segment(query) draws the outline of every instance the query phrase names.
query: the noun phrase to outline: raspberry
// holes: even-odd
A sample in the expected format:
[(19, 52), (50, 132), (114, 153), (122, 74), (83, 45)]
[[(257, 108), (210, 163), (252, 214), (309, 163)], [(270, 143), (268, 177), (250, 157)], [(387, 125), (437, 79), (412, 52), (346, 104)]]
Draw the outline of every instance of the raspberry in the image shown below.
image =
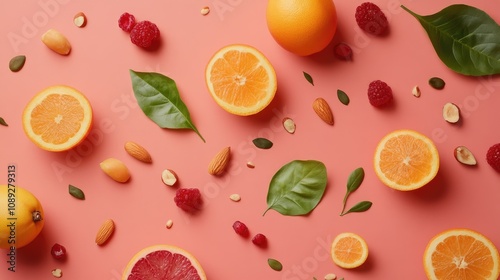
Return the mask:
[(135, 18), (134, 16), (128, 13), (123, 13), (120, 17), (118, 21), (118, 24), (121, 29), (126, 32), (130, 33), (136, 23)]
[(252, 239), (252, 243), (259, 247), (263, 248), (267, 247), (267, 240), (266, 236), (260, 233), (258, 234), (256, 234)]
[(500, 143), (497, 143), (489, 148), (487, 152), (486, 158), (489, 165), (498, 172), (500, 172)]
[(155, 42), (159, 40), (160, 36), (160, 32), (157, 26), (153, 23), (149, 21), (142, 21), (135, 24), (130, 33), (130, 37), (132, 42), (136, 45), (143, 48), (148, 48), (152, 46)]
[(393, 98), (392, 91), (390, 87), (384, 82), (379, 80), (375, 80), (369, 84), (368, 93), (368, 95), (369, 101), (372, 106), (379, 107), (383, 106), (389, 103)]
[(248, 237), (249, 235), (249, 231), (246, 225), (243, 223), (239, 221), (235, 221), (233, 224), (233, 228), (235, 232), (239, 235), (243, 237)]
[(370, 2), (365, 2), (356, 8), (355, 16), (358, 26), (363, 30), (371, 34), (376, 35), (381, 35), (385, 33), (388, 28), (388, 20), (384, 14), (378, 6)]
[(201, 209), (202, 203), (202, 198), (199, 189), (195, 188), (181, 188), (176, 191), (176, 194), (174, 198), (174, 201), (178, 207), (187, 212), (189, 212), (193, 213)]
[(342, 42), (335, 45), (334, 50), (335, 56), (340, 59), (345, 60), (350, 60), (352, 59), (352, 55), (353, 53), (351, 47), (347, 44)]

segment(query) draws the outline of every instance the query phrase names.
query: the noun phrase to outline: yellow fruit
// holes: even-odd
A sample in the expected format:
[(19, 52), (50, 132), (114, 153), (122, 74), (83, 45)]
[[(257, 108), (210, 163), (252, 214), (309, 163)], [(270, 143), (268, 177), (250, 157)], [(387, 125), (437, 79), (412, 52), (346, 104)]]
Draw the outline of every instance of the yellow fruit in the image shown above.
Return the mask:
[(451, 229), (440, 233), (431, 239), (424, 252), (423, 261), (425, 271), (429, 280), (446, 280), (450, 279), (457, 280), (495, 280), (499, 279), (500, 273), (499, 262), (500, 258), (498, 250), (492, 242), (483, 235), (475, 231), (468, 229)]
[(36, 197), (28, 191), (20, 187), (13, 187), (5, 185), (0, 185), (0, 249), (8, 249), (12, 247), (20, 248), (25, 246), (32, 242), (39, 234), (43, 228), (44, 224), (44, 214), (42, 206)]
[(86, 97), (76, 89), (62, 85), (48, 87), (37, 94), (29, 101), (23, 112), (23, 128), (28, 138), (38, 146), (43, 149), (50, 151), (65, 151), (70, 149), (82, 142), (88, 134), (92, 125), (92, 109), (90, 104)]
[(333, 0), (269, 0), (266, 12), (267, 26), (272, 36), (281, 47), (295, 54), (302, 56), (310, 55), (321, 51), (331, 42), (336, 32), (337, 26), (337, 20), (336, 9)]
[(206, 83), (209, 91), (218, 105), (228, 112), (237, 115), (245, 116), (255, 114), (263, 110), (273, 99), (275, 95), (277, 87), (277, 83), (275, 71), (271, 64), (263, 54), (253, 47), (245, 45), (229, 45), (216, 52), (209, 62), (206, 68)]
[(396, 190), (407, 191), (418, 189), (430, 182), (436, 175), (439, 169), (439, 155), (437, 149), (432, 140), (420, 133), (412, 130), (399, 130), (391, 132), (387, 135), (379, 142), (374, 155), (374, 167), (377, 177), (386, 185)]
[(122, 280), (133, 279), (191, 279), (206, 280), (207, 278), (203, 269), (198, 261), (192, 254), (181, 248), (170, 245), (155, 245), (143, 249), (136, 254), (128, 263), (122, 275)]
[(349, 269), (358, 267), (362, 265), (366, 260), (368, 256), (368, 247), (366, 241), (360, 236), (354, 233), (347, 232), (339, 234), (332, 243), (331, 251), (331, 255), (334, 263), (340, 267)]

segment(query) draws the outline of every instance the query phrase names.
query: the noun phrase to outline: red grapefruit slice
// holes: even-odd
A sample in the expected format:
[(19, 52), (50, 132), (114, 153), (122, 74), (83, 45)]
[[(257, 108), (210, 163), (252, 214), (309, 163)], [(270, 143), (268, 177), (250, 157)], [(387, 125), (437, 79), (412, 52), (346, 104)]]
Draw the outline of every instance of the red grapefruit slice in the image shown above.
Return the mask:
[(122, 276), (122, 280), (207, 280), (206, 276), (200, 264), (192, 254), (178, 247), (170, 245), (155, 245), (143, 249), (136, 254), (129, 262)]

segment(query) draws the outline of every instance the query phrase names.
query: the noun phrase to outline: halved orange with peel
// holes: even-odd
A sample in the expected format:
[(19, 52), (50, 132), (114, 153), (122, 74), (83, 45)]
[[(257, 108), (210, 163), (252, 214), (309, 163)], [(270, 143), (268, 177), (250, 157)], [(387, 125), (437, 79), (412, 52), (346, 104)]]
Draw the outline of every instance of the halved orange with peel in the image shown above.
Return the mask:
[(366, 242), (360, 235), (350, 232), (344, 232), (336, 236), (332, 243), (331, 250), (331, 254), (333, 262), (340, 267), (344, 268), (349, 269), (355, 268), (361, 266), (366, 260), (368, 256), (368, 247)]
[(255, 114), (261, 111), (268, 106), (273, 99), (277, 89), (277, 81), (275, 71), (268, 59), (258, 50), (253, 47), (246, 45), (237, 44), (224, 47), (215, 53), (209, 62), (206, 68), (205, 78), (208, 90), (215, 101), (218, 105), (228, 112), (237, 115), (246, 116)]
[(83, 141), (88, 134), (92, 125), (93, 116), (91, 104), (85, 96), (77, 90), (71, 87), (63, 85), (57, 85), (46, 88), (34, 96), (29, 102), (25, 108), (23, 114), (23, 128), (28, 138), (39, 147), (45, 150), (58, 152), (68, 150), (74, 147)]
[(500, 258), (498, 250), (492, 242), (486, 237), (480, 233), (469, 229), (451, 229), (440, 233), (433, 237), (428, 244), (424, 252), (423, 261), (425, 271), (428, 279), (433, 280), (443, 280), (447, 279), (460, 280), (495, 280), (499, 279), (500, 273)]
[(408, 191), (420, 188), (430, 182), (436, 176), (439, 169), (439, 156), (437, 148), (431, 139), (424, 135), (414, 130), (396, 130), (383, 137), (377, 146), (374, 157), (374, 167), (377, 177), (386, 185), (394, 189), (402, 191)]

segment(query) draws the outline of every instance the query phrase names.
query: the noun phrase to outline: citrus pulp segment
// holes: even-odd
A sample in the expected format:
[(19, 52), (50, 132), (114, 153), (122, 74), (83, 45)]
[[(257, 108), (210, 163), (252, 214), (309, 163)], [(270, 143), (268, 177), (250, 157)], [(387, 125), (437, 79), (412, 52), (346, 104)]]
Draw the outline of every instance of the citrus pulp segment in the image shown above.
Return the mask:
[(349, 232), (338, 234), (332, 243), (331, 250), (331, 254), (333, 262), (340, 267), (349, 269), (358, 267), (362, 265), (366, 260), (368, 256), (368, 247), (366, 241), (362, 237), (357, 234)]
[(203, 269), (198, 261), (192, 254), (181, 248), (175, 246), (162, 244), (147, 247), (138, 252), (129, 262), (124, 271), (122, 276), (122, 280), (206, 280), (207, 278)]
[(263, 110), (273, 99), (275, 95), (277, 87), (277, 81), (275, 71), (273, 67), (266, 57), (259, 51), (253, 47), (245, 45), (229, 45), (216, 52), (210, 60), (206, 68), (206, 84), (211, 95), (218, 105), (228, 112), (237, 115), (245, 116), (255, 114)]
[(435, 177), (439, 168), (439, 155), (436, 147), (430, 138), (420, 133), (412, 130), (397, 130), (388, 134), (379, 142), (374, 155), (374, 167), (377, 177), (386, 185), (394, 189), (404, 191), (415, 190), (425, 185)]
[(89, 132), (92, 125), (92, 121), (93, 117), (92, 108), (87, 98), (79, 91), (71, 87), (63, 85), (59, 85), (46, 88), (34, 96), (29, 102), (25, 108), (23, 114), (23, 127), (26, 134), (29, 139), (42, 149), (50, 151), (62, 151), (69, 150), (83, 141)]
[(499, 280), (500, 272), (499, 264), (500, 258), (498, 250), (492, 242), (486, 237), (480, 233), (469, 229), (451, 229), (440, 233), (433, 237), (426, 247), (423, 258), (424, 268), (428, 279), (435, 280), (453, 279), (456, 280)]

